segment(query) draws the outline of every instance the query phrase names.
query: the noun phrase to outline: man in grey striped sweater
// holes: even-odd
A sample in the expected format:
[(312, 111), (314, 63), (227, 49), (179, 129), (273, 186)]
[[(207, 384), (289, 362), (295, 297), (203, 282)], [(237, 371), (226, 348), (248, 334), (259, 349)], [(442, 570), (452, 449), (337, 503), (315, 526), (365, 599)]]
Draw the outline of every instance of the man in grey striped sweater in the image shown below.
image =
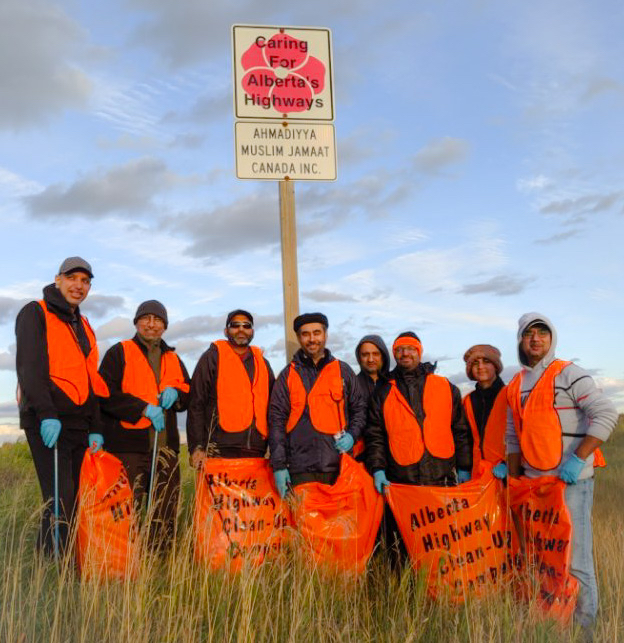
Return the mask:
[(598, 595), (593, 560), (591, 515), (593, 506), (594, 464), (597, 449), (611, 434), (617, 421), (617, 412), (613, 404), (597, 387), (588, 373), (576, 365), (555, 358), (557, 336), (555, 328), (547, 317), (538, 313), (528, 313), (519, 318), (518, 341), (518, 353), (521, 370), (508, 387), (509, 404), (506, 434), (506, 441), (509, 475), (535, 477), (547, 475), (559, 476), (566, 484), (566, 501), (571, 515), (573, 526), (571, 573), (578, 579), (580, 587), (574, 620), (591, 636), (598, 605)]

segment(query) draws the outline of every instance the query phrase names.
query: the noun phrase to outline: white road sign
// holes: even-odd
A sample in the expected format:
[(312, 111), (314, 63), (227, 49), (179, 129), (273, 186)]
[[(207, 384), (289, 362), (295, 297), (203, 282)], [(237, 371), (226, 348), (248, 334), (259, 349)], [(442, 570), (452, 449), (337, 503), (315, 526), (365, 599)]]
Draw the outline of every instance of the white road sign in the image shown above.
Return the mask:
[(336, 180), (336, 151), (334, 126), (330, 124), (316, 123), (279, 123), (240, 121), (235, 123), (236, 165), (236, 176), (241, 179), (279, 180), (314, 180), (331, 181)]
[(253, 118), (332, 121), (334, 117), (331, 54), (331, 35), (329, 29), (267, 26), (234, 25), (232, 31), (235, 114), (236, 118)]

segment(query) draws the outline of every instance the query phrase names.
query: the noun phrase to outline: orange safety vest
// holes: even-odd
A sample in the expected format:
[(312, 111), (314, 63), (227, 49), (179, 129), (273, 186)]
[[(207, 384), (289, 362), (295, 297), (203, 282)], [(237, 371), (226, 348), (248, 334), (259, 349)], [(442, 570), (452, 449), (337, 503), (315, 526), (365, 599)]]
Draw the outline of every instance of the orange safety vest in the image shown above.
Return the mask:
[[(529, 394), (523, 407), (521, 400), (522, 386), (522, 371), (516, 374), (507, 388), (508, 403), (512, 411), (514, 427), (519, 438), (522, 456), (533, 469), (545, 471), (555, 469), (561, 462), (563, 449), (562, 430), (558, 414), (554, 405), (554, 381), (557, 375), (572, 362), (555, 359), (547, 368)], [(606, 461), (599, 447), (594, 450), (594, 467), (606, 467)]]
[(220, 340), (214, 342), (218, 351), (217, 396), (217, 404), (219, 424), (224, 431), (231, 433), (240, 432), (248, 429), (255, 420), (255, 427), (265, 439), (268, 435), (267, 414), (269, 391), (269, 374), (261, 350), (255, 346), (251, 346), (254, 363), (254, 375), (252, 383), (239, 355), (233, 350), (228, 341)]
[(64, 322), (49, 310), (44, 300), (39, 300), (39, 304), (44, 312), (45, 319), (50, 380), (67, 395), (74, 404), (81, 405), (87, 401), (91, 389), (99, 397), (109, 397), (108, 387), (97, 371), (98, 365), (98, 351), (95, 335), (86, 317), (82, 316), (82, 322), (89, 342), (90, 350), (86, 358), (76, 335), (70, 323)]
[(307, 404), (309, 409), (310, 419), (315, 430), (323, 434), (334, 435), (339, 433), (346, 428), (344, 389), (341, 373), (339, 360), (333, 360), (322, 369), (309, 393), (307, 393), (300, 376), (293, 363), (290, 364), (287, 384), (289, 391), (291, 408), (286, 428), (287, 433), (293, 430), (299, 421)]
[[(161, 356), (161, 371), (160, 383), (157, 383), (155, 375), (146, 357), (134, 340), (126, 340), (121, 343), (123, 348), (125, 364), (121, 387), (122, 392), (129, 394), (153, 405), (158, 405), (158, 394), (168, 387), (172, 387), (188, 394), (190, 386), (185, 382), (179, 359), (174, 351), (162, 351)], [(135, 424), (122, 419), (121, 424), (124, 428), (133, 429), (142, 429), (147, 428), (152, 424), (148, 418), (143, 417)]]
[(409, 466), (420, 461), (426, 448), (433, 457), (448, 459), (454, 455), (455, 447), (451, 427), (453, 408), (451, 385), (446, 378), (432, 374), (426, 376), (423, 397), (424, 420), (422, 429), (408, 402), (399, 390), (394, 380), (390, 380), (391, 389), (383, 404), (383, 412), (386, 430), (388, 435), (390, 450), (395, 461), (402, 466)]
[(513, 417), (514, 427), (519, 438), (522, 456), (533, 469), (545, 471), (555, 469), (560, 464), (563, 451), (562, 430), (558, 414), (554, 407), (555, 387), (555, 379), (571, 361), (554, 360), (546, 369), (528, 395), (523, 405), (521, 400), (523, 371), (518, 372), (507, 387), (508, 401)]
[(473, 476), (477, 475), (479, 468), (479, 464), (482, 459), (495, 464), (505, 460), (505, 438), (507, 403), (507, 396), (506, 387), (502, 387), (497, 395), (487, 420), (482, 443), (476, 421), (470, 395), (464, 397), (463, 402), (465, 413), (472, 432), (473, 440)]

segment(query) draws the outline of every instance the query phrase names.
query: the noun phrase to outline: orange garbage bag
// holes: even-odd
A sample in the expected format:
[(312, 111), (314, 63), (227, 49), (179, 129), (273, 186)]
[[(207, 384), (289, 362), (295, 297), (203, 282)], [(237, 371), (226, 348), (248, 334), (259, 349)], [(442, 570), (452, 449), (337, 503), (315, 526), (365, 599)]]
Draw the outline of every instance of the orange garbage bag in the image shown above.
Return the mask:
[(443, 593), (455, 602), (463, 602), (468, 594), (482, 596), (499, 590), (502, 585), (511, 581), (513, 571), (518, 563), (511, 551), (512, 529), (506, 515), (502, 483), (493, 477), (491, 463), (480, 461), (478, 475), (468, 482), (455, 487), (416, 486), (392, 483), (387, 492), (387, 498), (414, 568), (427, 570), (427, 588), (430, 596), (435, 597)]
[(383, 499), (375, 490), (372, 477), (365, 471), (365, 466), (344, 453), (341, 457), (340, 473), (334, 485), (311, 482), (294, 487), (293, 518), (296, 529), (302, 537), (315, 564), (337, 570), (362, 573), (372, 553), (376, 535), (380, 525), (383, 511)]
[(113, 455), (103, 450), (93, 453), (87, 450), (82, 463), (79, 482), (78, 504), (77, 553), (78, 565), (82, 578), (95, 578), (103, 580), (114, 578), (135, 577), (138, 563), (138, 549), (132, 493), (127, 474), (120, 460)]
[(551, 475), (537, 478), (512, 478), (508, 480), (510, 506), (516, 517), (516, 524), (520, 530), (519, 537), (519, 545), (523, 553), (525, 577), (520, 589), (522, 595), (529, 599), (534, 597), (545, 614), (566, 623), (574, 612), (578, 590), (578, 581), (570, 574), (572, 527), (571, 517), (565, 501), (565, 482)]
[(232, 572), (239, 572), (245, 565), (258, 566), (267, 558), (280, 552), (287, 536), (286, 528), (290, 525), (290, 512), (287, 504), (282, 501), (274, 485), (273, 474), (267, 460), (263, 458), (242, 458), (238, 459), (206, 458), (197, 479), (194, 519), (195, 547), (195, 559), (211, 569), (226, 569)]

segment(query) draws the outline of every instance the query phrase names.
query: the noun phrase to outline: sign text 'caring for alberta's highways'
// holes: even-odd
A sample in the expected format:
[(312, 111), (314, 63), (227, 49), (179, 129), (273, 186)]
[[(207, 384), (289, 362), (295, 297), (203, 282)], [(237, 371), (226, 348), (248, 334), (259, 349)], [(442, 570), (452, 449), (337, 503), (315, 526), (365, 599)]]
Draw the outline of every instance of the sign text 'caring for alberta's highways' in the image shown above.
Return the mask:
[(331, 58), (331, 38), (329, 29), (289, 27), (234, 25), (233, 30), (234, 81), (235, 116), (239, 118), (291, 119), (313, 121), (330, 121), (334, 119)]
[(330, 181), (336, 179), (336, 151), (333, 124), (311, 123), (285, 123), (251, 122), (247, 121), (235, 123), (236, 153), (236, 174), (239, 179), (294, 180), (317, 180)]

